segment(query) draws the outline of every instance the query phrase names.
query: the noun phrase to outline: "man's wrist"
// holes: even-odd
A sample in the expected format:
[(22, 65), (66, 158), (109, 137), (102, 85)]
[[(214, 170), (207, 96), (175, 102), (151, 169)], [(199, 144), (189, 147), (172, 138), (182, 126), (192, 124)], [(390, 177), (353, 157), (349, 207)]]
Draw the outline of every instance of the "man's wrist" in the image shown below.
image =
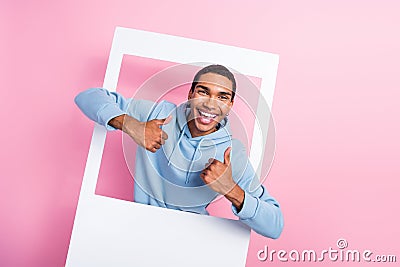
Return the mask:
[(244, 190), (238, 185), (236, 183), (232, 190), (228, 192), (225, 196), (235, 207), (238, 213), (242, 209), (244, 201), (245, 195), (245, 194)]
[(115, 117), (108, 122), (109, 125), (117, 129), (122, 130), (123, 124), (124, 124), (125, 116), (127, 115), (123, 114), (121, 115), (120, 115), (116, 117)]

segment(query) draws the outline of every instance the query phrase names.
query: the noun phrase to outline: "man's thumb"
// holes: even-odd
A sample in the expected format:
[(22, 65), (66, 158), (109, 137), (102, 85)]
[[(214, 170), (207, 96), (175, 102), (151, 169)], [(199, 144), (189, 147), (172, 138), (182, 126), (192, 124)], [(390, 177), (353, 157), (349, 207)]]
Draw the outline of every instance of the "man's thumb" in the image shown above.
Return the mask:
[(230, 157), (231, 147), (229, 147), (225, 150), (224, 155), (224, 164), (230, 164)]

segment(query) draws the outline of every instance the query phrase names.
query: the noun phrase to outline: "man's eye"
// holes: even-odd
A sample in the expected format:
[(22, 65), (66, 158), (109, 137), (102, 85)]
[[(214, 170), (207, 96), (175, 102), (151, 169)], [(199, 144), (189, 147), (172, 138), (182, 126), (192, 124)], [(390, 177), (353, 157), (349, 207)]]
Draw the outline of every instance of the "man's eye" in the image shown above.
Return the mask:
[(229, 100), (229, 97), (225, 96), (219, 96), (219, 99), (224, 101)]
[(203, 90), (198, 90), (198, 94), (203, 95), (207, 95), (207, 92)]

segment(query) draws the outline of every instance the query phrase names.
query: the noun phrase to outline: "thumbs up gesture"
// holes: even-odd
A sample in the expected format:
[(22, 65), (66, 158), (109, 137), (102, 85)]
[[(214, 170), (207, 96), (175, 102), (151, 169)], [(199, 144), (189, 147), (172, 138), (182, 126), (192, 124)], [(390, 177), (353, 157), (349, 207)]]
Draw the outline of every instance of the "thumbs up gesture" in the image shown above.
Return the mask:
[(205, 169), (201, 172), (200, 176), (205, 183), (213, 190), (223, 195), (228, 194), (236, 185), (232, 177), (232, 171), (230, 161), (230, 157), (231, 147), (228, 147), (224, 153), (224, 162), (219, 161), (215, 159), (210, 159), (208, 163), (206, 164)]
[(163, 145), (168, 138), (168, 135), (160, 127), (163, 125), (167, 124), (172, 120), (172, 116), (162, 119), (154, 119), (146, 122), (142, 122), (138, 121), (134, 118), (126, 115), (124, 119), (122, 130), (128, 134), (137, 144), (143, 147), (149, 151), (154, 153)]

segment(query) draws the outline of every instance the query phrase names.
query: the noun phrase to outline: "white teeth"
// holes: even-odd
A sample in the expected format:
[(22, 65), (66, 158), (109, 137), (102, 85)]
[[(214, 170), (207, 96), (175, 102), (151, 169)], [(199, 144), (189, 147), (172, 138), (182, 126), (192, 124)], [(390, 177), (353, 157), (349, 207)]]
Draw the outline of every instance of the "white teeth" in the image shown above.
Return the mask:
[(215, 118), (217, 116), (214, 114), (212, 114), (200, 111), (201, 110), (198, 110), (200, 114), (200, 115), (211, 118)]

